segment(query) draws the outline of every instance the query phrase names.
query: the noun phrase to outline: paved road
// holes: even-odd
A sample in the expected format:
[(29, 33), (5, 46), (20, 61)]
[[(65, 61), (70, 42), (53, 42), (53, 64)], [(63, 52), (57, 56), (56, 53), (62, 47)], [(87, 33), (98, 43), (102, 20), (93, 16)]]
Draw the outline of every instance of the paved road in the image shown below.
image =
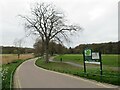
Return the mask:
[(95, 81), (91, 81), (86, 79), (80, 78), (73, 76), (68, 75), (59, 73), (56, 72), (43, 69), (36, 66), (35, 66), (34, 62), (35, 64), (36, 59), (31, 59), (33, 60), (29, 60), (20, 65), (17, 69), (15, 73), (14, 80), (14, 87), (17, 88), (115, 88), (116, 86), (105, 84), (99, 83)]

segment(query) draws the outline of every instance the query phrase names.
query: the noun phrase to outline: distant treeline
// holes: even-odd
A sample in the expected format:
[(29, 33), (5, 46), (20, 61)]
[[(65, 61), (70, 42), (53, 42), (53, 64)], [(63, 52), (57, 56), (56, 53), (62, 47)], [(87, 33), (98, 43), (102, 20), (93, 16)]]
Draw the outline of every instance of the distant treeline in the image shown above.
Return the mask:
[[(1, 46), (2, 50), (2, 54), (17, 54), (18, 52), (18, 47), (14, 47), (6, 46)], [(25, 54), (29, 53), (33, 53), (34, 49), (32, 48), (20, 48), (19, 46), (19, 52), (22, 54), (24, 54), (27, 53)]]
[[(92, 50), (97, 52), (98, 51), (99, 51), (103, 54), (120, 54), (119, 49), (120, 45), (120, 41), (118, 42), (112, 42), (106, 43), (92, 44), (79, 44), (81, 45), (74, 47), (76, 48), (73, 48), (69, 47), (71, 48), (66, 48), (66, 47), (60, 44), (56, 44), (55, 42), (50, 42), (49, 48), (49, 52), (51, 55), (56, 54), (82, 54), (84, 49), (87, 48), (93, 49)], [(39, 55), (43, 55), (44, 53), (44, 47), (41, 41), (37, 41), (34, 45), (35, 50), (34, 53)]]
[[(111, 42), (107, 43), (91, 44), (79, 44), (81, 45), (74, 47), (76, 48), (73, 48), (69, 47), (71, 48), (66, 48), (66, 47), (60, 44), (56, 44), (55, 42), (50, 42), (49, 48), (49, 52), (51, 55), (56, 54), (81, 54), (85, 48), (89, 48), (96, 52), (99, 51), (103, 54), (120, 54), (120, 41), (118, 42)], [(19, 53), (23, 54), (26, 53), (35, 53), (35, 55), (44, 55), (44, 46), (41, 45), (43, 44), (39, 41), (34, 44), (34, 49), (32, 48), (19, 48)], [(18, 52), (18, 47), (8, 47), (10, 46), (6, 47), (2, 46), (2, 53), (5, 54), (14, 54), (18, 53), (17, 50)]]
[(89, 48), (93, 50), (94, 51), (99, 51), (104, 54), (120, 54), (120, 41), (118, 42), (112, 42), (106, 43), (92, 44), (82, 44), (74, 48), (69, 48), (71, 54), (72, 53), (82, 53), (85, 48)]

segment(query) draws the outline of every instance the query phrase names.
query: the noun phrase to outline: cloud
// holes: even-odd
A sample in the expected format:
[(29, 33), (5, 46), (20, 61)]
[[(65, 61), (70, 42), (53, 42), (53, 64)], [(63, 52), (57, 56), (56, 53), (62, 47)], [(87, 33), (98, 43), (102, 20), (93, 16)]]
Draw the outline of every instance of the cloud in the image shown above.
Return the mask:
[[(23, 22), (20, 18), (17, 17), (18, 14), (27, 15), (29, 14), (30, 10), (30, 5), (33, 5), (34, 2), (48, 2), (53, 3), (57, 7), (65, 12), (66, 18), (70, 23), (76, 23), (83, 27), (84, 29), (84, 31), (82, 32), (78, 32), (79, 36), (74, 36), (70, 37), (71, 41), (70, 45), (65, 43), (65, 45), (69, 47), (69, 46), (74, 47), (82, 43), (89, 43), (102, 42), (117, 41), (118, 39), (118, 17), (117, 2), (120, 0), (103, 0), (105, 1), (99, 0), (1, 0), (0, 3), (0, 32), (2, 32), (2, 37), (1, 37), (3, 42), (2, 43), (0, 42), (1, 45), (13, 45), (13, 43), (14, 39), (19, 37), (20, 38), (24, 37), (25, 33), (23, 25), (22, 26)], [(26, 38), (26, 44), (23, 46), (27, 46), (32, 47), (32, 46), (34, 43), (34, 39), (31, 39), (31, 36), (30, 38)]]
[(100, 7), (96, 7), (96, 8), (89, 12), (88, 13), (90, 16), (90, 20), (94, 20), (102, 16), (103, 14), (104, 16), (105, 10), (105, 9)]

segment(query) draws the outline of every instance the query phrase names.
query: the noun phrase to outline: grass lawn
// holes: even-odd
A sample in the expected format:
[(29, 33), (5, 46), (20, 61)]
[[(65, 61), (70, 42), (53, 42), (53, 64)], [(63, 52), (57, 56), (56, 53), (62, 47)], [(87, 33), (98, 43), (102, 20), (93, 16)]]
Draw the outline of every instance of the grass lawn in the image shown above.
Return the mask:
[(83, 69), (83, 67), (78, 67), (72, 66), (68, 64), (59, 62), (55, 62), (45, 63), (46, 62), (42, 59), (38, 59), (36, 62), (36, 65), (45, 69), (51, 70), (63, 73), (65, 73), (78, 76), (86, 78), (95, 80), (100, 82), (104, 82), (116, 85), (120, 85), (120, 80), (118, 79), (120, 75), (120, 73), (119, 73), (116, 71), (111, 71), (110, 69), (104, 68), (103, 73), (103, 75), (101, 79), (99, 67), (93, 68), (88, 68), (87, 70), (87, 74), (84, 74)]
[(60, 59), (61, 57), (63, 61), (68, 62), (66, 61), (70, 62), (68, 61), (80, 64), (83, 64), (83, 58), (82, 54), (78, 55), (80, 54), (66, 54), (64, 55), (60, 55), (55, 57), (54, 60), (56, 61), (60, 61)]
[[(55, 57), (54, 60), (59, 61), (60, 61), (60, 59), (61, 57), (63, 61), (67, 62), (68, 61), (80, 64), (83, 64), (83, 55), (81, 54), (66, 54), (64, 55), (60, 55)], [(112, 67), (120, 67), (120, 64), (118, 64), (118, 58), (119, 60), (118, 56), (120, 56), (120, 55), (115, 55), (111, 54), (113, 55), (107, 54), (103, 55), (102, 54), (102, 59), (103, 65), (106, 65)]]
[(111, 55), (107, 54), (109, 55), (104, 55), (102, 56), (103, 64), (104, 65), (106, 65), (116, 67), (120, 67), (120, 64), (118, 64), (118, 61), (120, 58), (117, 57), (120, 57), (120, 55)]

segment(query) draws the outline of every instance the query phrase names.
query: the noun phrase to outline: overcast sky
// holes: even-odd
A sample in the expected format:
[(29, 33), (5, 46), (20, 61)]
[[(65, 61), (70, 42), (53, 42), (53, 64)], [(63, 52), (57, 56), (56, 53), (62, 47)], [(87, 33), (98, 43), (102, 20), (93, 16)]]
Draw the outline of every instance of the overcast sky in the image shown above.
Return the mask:
[[(8, 46), (12, 46), (14, 45), (13, 43), (16, 38), (23, 38), (25, 35), (25, 31), (24, 29), (22, 20), (17, 16), (20, 14), (25, 15), (29, 14), (30, 10), (30, 6), (31, 6), (36, 2), (42, 2), (53, 3), (57, 8), (63, 10), (66, 16), (66, 19), (71, 23), (75, 24), (79, 24), (80, 26), (84, 28), (84, 30), (73, 37), (72, 35), (71, 39), (70, 37), (71, 41), (70, 43), (63, 43), (68, 47), (74, 47), (80, 44), (96, 43), (107, 42), (113, 42), (118, 41), (118, 1), (120, 0), (1, 0), (0, 3), (0, 36), (2, 36), (0, 40), (0, 45)], [(22, 45), (28, 47), (32, 47), (35, 41), (35, 37), (27, 37), (29, 38), (25, 38), (25, 43)]]

